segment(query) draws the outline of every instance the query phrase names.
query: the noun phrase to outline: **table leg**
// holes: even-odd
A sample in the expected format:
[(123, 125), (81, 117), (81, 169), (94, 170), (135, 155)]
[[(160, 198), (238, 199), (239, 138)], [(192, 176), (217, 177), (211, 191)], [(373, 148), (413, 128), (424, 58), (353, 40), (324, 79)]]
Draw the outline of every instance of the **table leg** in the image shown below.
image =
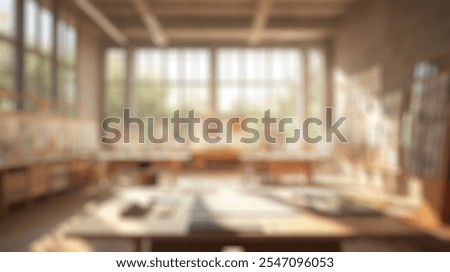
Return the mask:
[(151, 239), (143, 238), (136, 238), (135, 241), (135, 252), (151, 252), (152, 250), (152, 243)]
[(141, 252), (142, 250), (142, 240), (140, 238), (136, 238), (134, 241), (134, 248), (135, 246), (134, 251), (137, 252)]

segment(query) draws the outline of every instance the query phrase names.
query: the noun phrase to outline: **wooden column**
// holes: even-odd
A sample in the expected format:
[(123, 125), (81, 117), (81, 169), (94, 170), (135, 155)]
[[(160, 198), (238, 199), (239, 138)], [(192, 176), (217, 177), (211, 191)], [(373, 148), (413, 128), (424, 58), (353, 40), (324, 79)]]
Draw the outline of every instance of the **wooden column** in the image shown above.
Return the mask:
[(136, 95), (134, 89), (134, 48), (130, 47), (127, 48), (126, 67), (125, 92), (125, 107), (130, 109), (131, 116), (137, 114)]
[(325, 107), (334, 107), (334, 100), (333, 79), (333, 74), (334, 58), (333, 41), (328, 39), (325, 43), (324, 50), (326, 61), (325, 59), (326, 78), (325, 99), (326, 99), (325, 103)]
[(103, 44), (102, 44), (99, 51), (100, 57), (99, 73), (100, 77), (99, 91), (98, 98), (99, 98), (98, 103), (98, 112), (97, 112), (100, 120), (98, 121), (101, 121), (107, 117), (106, 114), (106, 86), (107, 88), (106, 81), (106, 57), (107, 47)]
[(58, 93), (58, 56), (59, 50), (58, 30), (59, 6), (60, 0), (55, 0), (52, 2), (53, 22), (53, 27), (52, 31), (53, 41), (52, 45), (51, 66), (52, 66), (51, 71), (51, 81), (52, 79), (51, 89), (52, 107), (55, 112), (59, 110), (58, 107), (61, 93)]
[(25, 89), (24, 82), (24, 0), (16, 0), (16, 29), (15, 33), (16, 35), (15, 39), (16, 39), (15, 47), (16, 51), (15, 58), (15, 88), (18, 93), (17, 109), (18, 111), (23, 110), (24, 106), (24, 87)]

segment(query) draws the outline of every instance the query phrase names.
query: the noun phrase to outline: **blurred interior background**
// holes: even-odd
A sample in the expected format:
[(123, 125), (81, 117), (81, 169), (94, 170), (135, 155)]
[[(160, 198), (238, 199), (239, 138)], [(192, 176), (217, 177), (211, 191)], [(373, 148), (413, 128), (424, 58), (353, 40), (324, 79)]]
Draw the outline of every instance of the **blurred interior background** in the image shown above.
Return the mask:
[[(135, 250), (182, 251), (445, 251), (450, 249), (449, 93), (450, 89), (450, 2), (446, 0), (71, 0), (1, 0), (0, 9), (0, 251), (131, 251)], [(287, 126), (284, 134), (270, 131), (278, 139), (275, 145), (262, 140), (252, 144), (178, 143), (172, 140), (164, 144), (138, 143), (140, 129), (131, 128), (131, 143), (101, 144), (103, 119), (122, 116), (125, 107), (136, 117), (171, 117), (176, 109), (184, 116), (193, 109), (199, 118), (217, 117), (225, 122), (232, 117), (262, 117), (267, 109), (277, 118), (290, 117), (298, 123), (311, 116), (326, 121), (326, 107), (332, 107), (334, 118), (347, 117), (340, 130), (349, 142), (284, 144), (285, 137), (293, 136), (295, 125)], [(326, 136), (326, 127), (310, 125), (311, 136)], [(162, 123), (157, 121), (150, 134), (162, 136)], [(239, 123), (233, 129), (233, 137), (246, 136)], [(258, 124), (255, 128), (263, 134), (264, 127)]]

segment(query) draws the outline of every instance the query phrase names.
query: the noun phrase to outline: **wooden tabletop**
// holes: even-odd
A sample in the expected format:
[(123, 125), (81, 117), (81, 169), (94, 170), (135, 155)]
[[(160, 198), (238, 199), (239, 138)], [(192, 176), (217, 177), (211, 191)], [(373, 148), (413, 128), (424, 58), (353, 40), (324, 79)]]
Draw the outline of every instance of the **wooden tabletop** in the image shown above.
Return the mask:
[[(265, 190), (231, 184), (218, 186), (213, 184), (209, 186), (192, 187), (162, 188), (135, 187), (119, 191), (115, 196), (101, 204), (92, 214), (87, 216), (69, 231), (69, 235), (82, 237), (145, 238), (168, 237), (187, 237), (193, 233), (193, 226), (201, 226), (196, 235), (201, 235), (204, 227), (207, 234), (211, 224), (239, 236), (275, 237), (318, 238), (386, 237), (411, 236), (419, 236), (423, 234), (414, 228), (393, 218), (381, 215), (374, 216), (358, 215), (347, 215), (337, 216), (318, 213), (304, 207), (294, 205), (261, 192)], [(133, 204), (151, 208), (144, 216), (132, 217), (126, 217), (122, 215), (125, 210)]]
[(332, 156), (328, 152), (320, 151), (304, 151), (306, 150), (290, 151), (278, 150), (268, 151), (265, 150), (261, 151), (253, 151), (251, 152), (247, 151), (240, 153), (239, 158), (242, 161), (270, 161), (323, 161), (328, 159)]
[(192, 156), (191, 152), (187, 150), (150, 150), (146, 151), (105, 151), (97, 153), (97, 159), (100, 161), (151, 161), (155, 162), (162, 161), (174, 161), (183, 162), (191, 160)]

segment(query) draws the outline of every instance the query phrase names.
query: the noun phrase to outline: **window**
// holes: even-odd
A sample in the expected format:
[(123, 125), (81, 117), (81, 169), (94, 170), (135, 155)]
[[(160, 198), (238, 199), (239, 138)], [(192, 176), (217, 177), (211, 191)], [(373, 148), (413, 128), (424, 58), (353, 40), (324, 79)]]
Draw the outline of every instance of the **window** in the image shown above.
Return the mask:
[[(25, 0), (24, 3), (24, 41), (25, 45), (24, 58), (24, 74), (25, 110), (32, 111), (49, 110), (54, 101), (58, 106), (57, 111), (66, 115), (72, 116), (76, 113), (77, 103), (76, 72), (76, 62), (77, 32), (75, 27), (67, 22), (66, 17), (59, 19), (57, 25), (57, 34), (54, 38), (54, 16), (52, 12), (45, 7), (39, 5), (39, 2), (35, 0)], [(52, 97), (53, 76), (53, 71), (52, 58), (54, 53), (53, 46), (55, 38), (58, 42), (58, 50), (56, 71), (57, 77), (57, 97)]]
[[(325, 75), (326, 75), (325, 66), (326, 65), (324, 52), (319, 48), (311, 48), (307, 50), (308, 63), (307, 72), (309, 87), (308, 94), (307, 117), (315, 117), (324, 120), (325, 115), (326, 99), (325, 90), (326, 86), (325, 84), (326, 80)], [(323, 127), (314, 126), (310, 126), (311, 137), (315, 137), (317, 135), (324, 135)]]
[(300, 70), (302, 54), (300, 50), (287, 48), (277, 49), (235, 49), (219, 49), (217, 53), (218, 90), (217, 103), (219, 112), (228, 115), (255, 115), (260, 116), (265, 110), (271, 110), (271, 114), (281, 116), (289, 116), (294, 117), (299, 115), (300, 108), (299, 107), (302, 96), (301, 74)]
[(16, 1), (14, 0), (4, 0), (0, 1), (0, 34), (4, 36), (10, 37), (14, 36), (15, 28), (15, 13)]
[(137, 101), (138, 114), (143, 117), (148, 116), (161, 116), (169, 114), (178, 109), (183, 113), (193, 109), (199, 114), (205, 114), (209, 112), (210, 98), (209, 92), (210, 86), (210, 54), (208, 50), (204, 49), (191, 49), (140, 49), (135, 52), (135, 66), (136, 64), (134, 83)]
[[(326, 61), (324, 52), (319, 46), (305, 49), (295, 48), (220, 48), (214, 51), (214, 57), (211, 50), (203, 48), (172, 48), (164, 49), (144, 48), (133, 51), (133, 59), (129, 62), (135, 66), (129, 71), (131, 75), (129, 99), (135, 114), (143, 118), (151, 116), (158, 117), (171, 116), (174, 110), (180, 110), (182, 115), (193, 108), (199, 116), (211, 114), (212, 97), (216, 98), (217, 113), (222, 116), (261, 117), (269, 109), (273, 117), (292, 117), (295, 124), (307, 117), (324, 117), (326, 101)], [(108, 115), (121, 116), (127, 99), (125, 94), (126, 80), (126, 51), (122, 49), (108, 49), (107, 54), (106, 72), (107, 110)], [(216, 66), (213, 70), (211, 66), (214, 61)], [(317, 130), (316, 134), (322, 133)]]
[(14, 82), (15, 76), (14, 76), (15, 40), (14, 34), (15, 32), (15, 7), (16, 5), (15, 0), (2, 0), (0, 3), (0, 111), (9, 111), (15, 109), (15, 101), (13, 91), (15, 89)]
[[(24, 0), (24, 14), (23, 18), (24, 32), (24, 49), (20, 52), (16, 52), (15, 28), (16, 0), (1, 0), (0, 6), (0, 110), (15, 110), (19, 98), (13, 91), (23, 91), (23, 104), (26, 111), (36, 111), (49, 110), (55, 101), (62, 106), (62, 111), (69, 116), (76, 113), (77, 98), (76, 77), (76, 62), (77, 32), (74, 26), (66, 22), (66, 18), (59, 20), (56, 38), (54, 35), (54, 26), (55, 18), (52, 11), (40, 4), (39, 0)], [(16, 90), (15, 81), (16, 77), (15, 70), (15, 61), (16, 53), (23, 53), (23, 79), (24, 85), (22, 90)], [(55, 51), (53, 49), (54, 39), (58, 39), (59, 46), (56, 67), (53, 67), (52, 60)], [(54, 71), (57, 75), (57, 97), (52, 97), (53, 77)]]
[(49, 10), (45, 8), (41, 8), (40, 16), (41, 32), (41, 43), (40, 47), (41, 51), (45, 54), (50, 54), (52, 50), (53, 38), (53, 15)]
[(37, 47), (38, 39), (38, 28), (39, 24), (38, 19), (38, 11), (39, 7), (37, 3), (33, 0), (27, 0), (25, 3), (25, 17), (24, 15), (25, 21), (25, 42), (28, 48), (35, 48)]
[(25, 10), (24, 23), (25, 27), (24, 31), (25, 35), (25, 46), (24, 59), (25, 63), (24, 67), (25, 87), (25, 109), (28, 111), (45, 110), (49, 109), (51, 99), (52, 77), (51, 52), (52, 54), (53, 15), (48, 9), (39, 6), (35, 0), (25, 0)]
[(105, 65), (106, 69), (106, 109), (108, 116), (122, 117), (123, 108), (125, 107), (125, 83), (126, 74), (125, 70), (126, 64), (126, 51), (122, 49), (113, 48), (106, 51), (106, 61)]
[(318, 117), (322, 117), (324, 113), (326, 97), (325, 96), (325, 81), (326, 83), (325, 74), (325, 58), (324, 54), (322, 50), (318, 48), (312, 48), (308, 50), (308, 60), (309, 94), (310, 98), (308, 112), (308, 116)]
[(25, 10), (24, 21), (25, 27), (24, 31), (26, 51), (24, 56), (25, 66), (24, 64), (25, 90), (26, 95), (25, 100), (25, 109), (29, 111), (33, 111), (37, 110), (39, 106), (38, 95), (40, 95), (41, 85), (41, 79), (40, 70), (41, 58), (38, 49), (38, 38), (39, 22), (38, 18), (39, 12), (39, 6), (35, 0), (25, 0)]
[(14, 48), (12, 44), (6, 41), (0, 40), (0, 56), (1, 54), (0, 61), (0, 88), (3, 90), (13, 90), (14, 88)]
[[(153, 135), (161, 135), (161, 117), (171, 117), (176, 110), (180, 110), (181, 116), (186, 116), (189, 110), (194, 109), (198, 118), (206, 117), (213, 112), (217, 117), (262, 117), (267, 110), (271, 110), (271, 116), (279, 118), (290, 117), (293, 122), (284, 126), (284, 135), (277, 134), (277, 137), (294, 137), (296, 128), (305, 118), (318, 117), (323, 119), (326, 105), (326, 57), (323, 49), (319, 46), (304, 49), (288, 47), (272, 48), (219, 48), (214, 51), (206, 48), (141, 48), (132, 51), (132, 59), (127, 59), (127, 50), (114, 48), (107, 50), (106, 57), (106, 115), (122, 117), (124, 106), (131, 106), (132, 115), (143, 118), (156, 116), (156, 130)], [(309, 129), (309, 136), (323, 135), (323, 132), (319, 126), (311, 125)], [(261, 132), (265, 127), (260, 124), (253, 127)], [(182, 135), (186, 132), (186, 126), (179, 131)], [(278, 131), (278, 127), (273, 126), (269, 129)], [(134, 66), (127, 71), (127, 64)], [(133, 137), (137, 137), (138, 133), (134, 131)], [(214, 63), (215, 67), (210, 67)]]
[(75, 28), (64, 20), (60, 20), (58, 23), (58, 54), (58, 98), (63, 112), (67, 115), (71, 116), (76, 113), (77, 108), (76, 77), (76, 58), (77, 54), (76, 50), (77, 46), (77, 33)]
[[(218, 113), (225, 115), (261, 115), (265, 110), (270, 110), (273, 116), (287, 116), (300, 118), (307, 117), (323, 117), (326, 97), (325, 88), (325, 56), (322, 49), (313, 47), (306, 50), (295, 48), (221, 48), (216, 51), (216, 81), (215, 85)], [(136, 112), (141, 116), (160, 116), (169, 114), (178, 109), (184, 111), (195, 109), (197, 113), (208, 114), (211, 110), (211, 51), (203, 48), (191, 48), (173, 49), (139, 49), (134, 52), (134, 65), (132, 83), (134, 94), (134, 103), (137, 107)], [(124, 89), (125, 83), (126, 52), (120, 49), (113, 49), (111, 53), (111, 61), (122, 59), (112, 67), (107, 68), (114, 74), (121, 73), (120, 78), (114, 77), (115, 83), (107, 81), (111, 88), (117, 88)], [(120, 109), (124, 107), (125, 92), (116, 90), (121, 102)], [(308, 80), (308, 90), (305, 90), (304, 75)], [(309, 64), (305, 68), (304, 63)]]

